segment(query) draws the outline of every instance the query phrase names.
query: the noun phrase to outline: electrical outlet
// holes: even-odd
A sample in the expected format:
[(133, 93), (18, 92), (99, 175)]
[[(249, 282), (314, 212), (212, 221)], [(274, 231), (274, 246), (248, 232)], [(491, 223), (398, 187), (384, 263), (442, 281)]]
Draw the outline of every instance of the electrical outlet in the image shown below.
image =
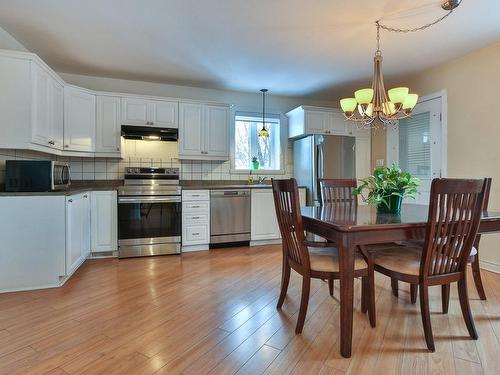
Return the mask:
[(384, 159), (376, 159), (376, 167), (380, 167), (384, 166)]

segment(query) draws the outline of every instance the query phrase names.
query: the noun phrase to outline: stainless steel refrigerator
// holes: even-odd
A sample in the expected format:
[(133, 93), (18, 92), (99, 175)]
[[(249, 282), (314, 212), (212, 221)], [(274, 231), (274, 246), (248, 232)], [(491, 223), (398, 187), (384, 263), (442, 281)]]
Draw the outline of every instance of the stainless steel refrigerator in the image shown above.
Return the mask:
[(293, 145), (294, 165), (294, 177), (296, 178), (298, 185), (307, 187), (307, 205), (314, 205), (318, 203), (318, 178), (355, 178), (355, 138), (346, 136), (322, 135), (312, 135), (294, 141)]

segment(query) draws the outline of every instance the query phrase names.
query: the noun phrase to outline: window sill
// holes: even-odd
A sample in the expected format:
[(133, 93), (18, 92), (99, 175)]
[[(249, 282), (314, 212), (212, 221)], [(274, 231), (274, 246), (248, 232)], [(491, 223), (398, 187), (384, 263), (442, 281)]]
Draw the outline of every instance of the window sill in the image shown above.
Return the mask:
[(231, 169), (230, 172), (232, 174), (248, 175), (251, 171), (253, 176), (254, 175), (282, 175), (286, 174), (286, 171), (282, 170), (265, 170), (261, 169), (257, 170), (249, 169), (245, 170), (241, 169)]

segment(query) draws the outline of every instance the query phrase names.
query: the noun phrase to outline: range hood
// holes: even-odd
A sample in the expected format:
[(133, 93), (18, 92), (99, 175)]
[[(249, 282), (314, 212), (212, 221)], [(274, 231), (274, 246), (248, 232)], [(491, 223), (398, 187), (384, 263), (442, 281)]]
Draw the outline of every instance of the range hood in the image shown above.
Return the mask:
[(174, 128), (158, 128), (147, 126), (135, 126), (121, 125), (121, 135), (126, 139), (142, 140), (171, 141), (176, 142), (178, 139), (178, 129)]

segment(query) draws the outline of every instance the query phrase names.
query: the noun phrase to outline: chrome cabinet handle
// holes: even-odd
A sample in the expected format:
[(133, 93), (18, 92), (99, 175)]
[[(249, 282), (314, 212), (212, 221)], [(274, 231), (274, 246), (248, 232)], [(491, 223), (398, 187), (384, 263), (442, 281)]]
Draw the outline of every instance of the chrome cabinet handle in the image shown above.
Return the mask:
[(191, 208), (200, 208), (200, 206), (198, 205), (192, 205)]
[(195, 232), (191, 234), (195, 236), (196, 236), (201, 234), (199, 232)]
[(200, 217), (198, 216), (192, 216), (191, 219), (200, 219)]

